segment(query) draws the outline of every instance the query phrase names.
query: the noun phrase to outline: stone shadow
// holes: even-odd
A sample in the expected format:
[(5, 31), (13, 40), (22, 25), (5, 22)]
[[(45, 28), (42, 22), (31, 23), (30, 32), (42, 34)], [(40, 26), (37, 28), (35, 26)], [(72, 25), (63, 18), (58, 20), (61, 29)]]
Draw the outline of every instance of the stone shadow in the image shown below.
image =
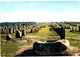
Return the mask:
[(53, 55), (39, 55), (35, 53), (33, 49), (28, 49), (30, 50), (26, 50), (22, 52), (22, 53), (15, 56), (15, 57), (20, 56), (70, 56), (70, 55), (66, 53)]

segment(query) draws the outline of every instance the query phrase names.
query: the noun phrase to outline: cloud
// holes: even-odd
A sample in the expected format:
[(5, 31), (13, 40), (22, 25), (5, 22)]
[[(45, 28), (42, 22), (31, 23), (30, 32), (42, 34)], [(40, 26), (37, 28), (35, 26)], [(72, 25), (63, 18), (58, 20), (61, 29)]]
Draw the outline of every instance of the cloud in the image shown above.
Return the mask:
[(10, 13), (4, 12), (2, 12), (1, 15), (1, 21), (0, 22), (13, 22), (22, 21), (26, 22), (30, 21), (43, 22), (54, 22), (58, 21), (56, 22), (63, 21), (80, 21), (80, 10), (69, 10), (62, 12), (49, 11), (41, 10), (22, 10), (23, 11), (8, 12)]

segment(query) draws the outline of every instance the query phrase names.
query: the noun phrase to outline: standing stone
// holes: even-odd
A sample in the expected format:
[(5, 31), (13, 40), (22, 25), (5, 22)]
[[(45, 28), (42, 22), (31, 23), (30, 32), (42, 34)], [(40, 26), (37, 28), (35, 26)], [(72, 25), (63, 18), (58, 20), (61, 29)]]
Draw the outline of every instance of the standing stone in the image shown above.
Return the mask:
[(70, 32), (74, 32), (75, 31), (73, 26), (71, 30), (70, 31)]
[(13, 29), (11, 27), (9, 30), (10, 35), (12, 32), (13, 34)]
[(18, 30), (18, 26), (15, 26), (15, 30)]
[(65, 39), (65, 29), (66, 28), (62, 27), (60, 29), (60, 39)]
[(23, 28), (25, 28), (25, 25), (23, 25)]
[(72, 27), (72, 31), (74, 31), (74, 27)]
[(20, 30), (21, 29), (18, 25), (18, 30)]
[(22, 30), (22, 27), (20, 26), (18, 26), (18, 30)]
[(22, 36), (25, 36), (26, 34), (26, 30), (23, 29), (22, 32)]
[(34, 33), (35, 32), (35, 28), (32, 28), (30, 32), (30, 33)]
[(9, 34), (6, 35), (6, 40), (9, 41), (12, 39), (12, 36)]
[(18, 30), (16, 32), (16, 38), (21, 38), (22, 37), (22, 33)]
[(31, 29), (30, 33), (32, 33), (34, 31)]
[(13, 28), (13, 32), (14, 34), (16, 30), (14, 29), (16, 28)]
[(79, 33), (80, 31), (80, 25), (79, 27)]
[(70, 26), (65, 26), (66, 29), (70, 29)]
[(7, 26), (5, 26), (5, 29), (7, 29)]
[(34, 29), (36, 33), (37, 32), (40, 30), (37, 28)]
[(4, 30), (4, 28), (1, 28), (2, 33)]

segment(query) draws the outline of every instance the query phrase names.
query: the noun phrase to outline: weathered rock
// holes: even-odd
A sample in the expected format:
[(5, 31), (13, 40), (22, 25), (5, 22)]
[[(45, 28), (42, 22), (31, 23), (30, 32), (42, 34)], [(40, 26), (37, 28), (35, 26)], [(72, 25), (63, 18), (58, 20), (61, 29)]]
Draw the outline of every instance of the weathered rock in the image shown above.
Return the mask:
[(13, 33), (17, 32), (16, 31), (14, 27), (13, 29)]
[(54, 55), (61, 54), (70, 47), (68, 46), (70, 45), (68, 40), (57, 40), (59, 41), (51, 42), (40, 42), (42, 41), (35, 42), (33, 46), (34, 52), (38, 54), (39, 55)]
[(33, 33), (33, 29), (31, 29), (30, 33)]
[(74, 27), (72, 27), (72, 30), (71, 28), (70, 32), (74, 32)]
[(22, 33), (18, 30), (16, 32), (16, 38), (21, 38), (22, 37)]
[(70, 26), (65, 26), (66, 29), (70, 29)]
[(13, 29), (11, 27), (9, 30), (10, 35), (12, 32), (13, 34)]
[(65, 29), (66, 28), (62, 27), (60, 29), (60, 39), (65, 39)]
[(26, 34), (26, 30), (22, 30), (22, 36), (25, 36)]
[(6, 35), (6, 40), (9, 41), (12, 39), (12, 36), (9, 34)]
[(21, 30), (22, 29), (21, 26), (18, 26), (18, 30)]
[(40, 30), (36, 28), (32, 28), (30, 32), (31, 33), (38, 32)]
[(80, 25), (79, 27), (79, 33), (80, 31)]
[(4, 29), (4, 28), (2, 28), (0, 29), (3, 33)]

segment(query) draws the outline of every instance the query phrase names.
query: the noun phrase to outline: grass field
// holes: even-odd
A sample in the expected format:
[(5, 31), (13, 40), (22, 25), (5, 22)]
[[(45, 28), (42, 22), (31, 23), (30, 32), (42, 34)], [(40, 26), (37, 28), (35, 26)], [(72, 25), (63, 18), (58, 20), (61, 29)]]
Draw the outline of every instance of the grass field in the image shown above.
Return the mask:
[(37, 37), (42, 37), (48, 39), (59, 39), (60, 38), (58, 34), (57, 36), (57, 33), (54, 31), (49, 31), (49, 28), (51, 27), (46, 26), (46, 28), (40, 28), (42, 29), (38, 31), (40, 32), (30, 33), (30, 29), (28, 30), (27, 31), (27, 35), (33, 35)]
[(19, 48), (17, 44), (18, 43), (10, 42), (5, 42), (1, 43), (1, 56), (12, 57), (16, 54), (15, 53)]
[(72, 46), (75, 46), (79, 48), (80, 50), (80, 45), (77, 44), (80, 44), (80, 34), (76, 32), (70, 32), (69, 33), (70, 29), (67, 29), (66, 32), (66, 37), (70, 42)]

